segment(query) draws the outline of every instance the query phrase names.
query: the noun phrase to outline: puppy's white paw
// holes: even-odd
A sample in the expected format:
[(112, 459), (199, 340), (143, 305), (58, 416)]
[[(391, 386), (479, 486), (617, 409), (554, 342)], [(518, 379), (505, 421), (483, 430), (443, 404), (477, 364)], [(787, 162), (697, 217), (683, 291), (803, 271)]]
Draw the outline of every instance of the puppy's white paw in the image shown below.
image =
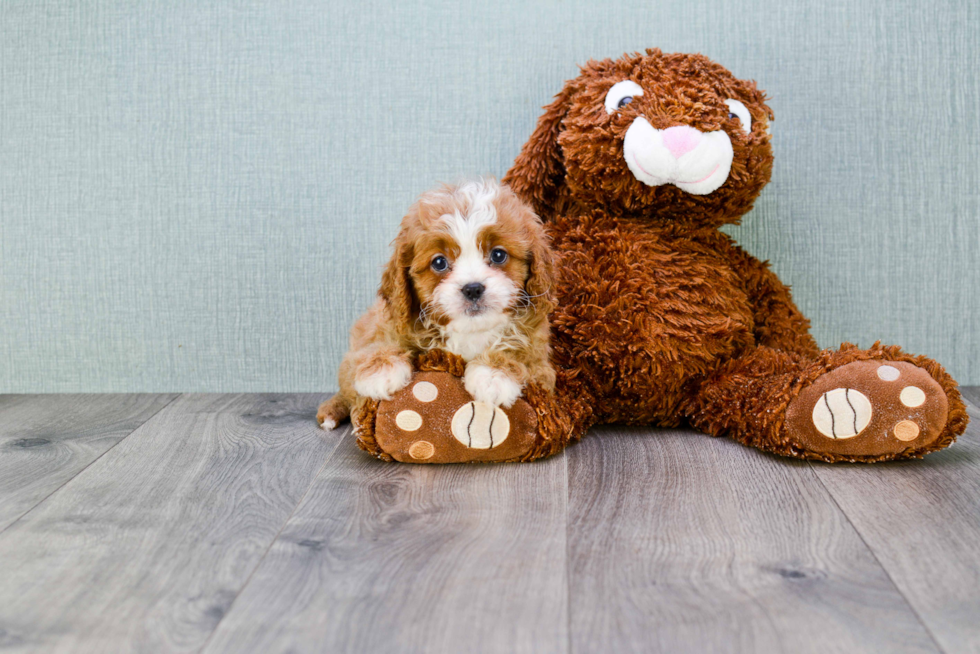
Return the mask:
[(385, 366), (378, 371), (369, 375), (355, 379), (354, 388), (358, 394), (376, 400), (390, 400), (393, 394), (409, 384), (412, 376), (412, 368), (406, 361), (399, 361), (396, 363)]
[(511, 407), (521, 394), (522, 386), (515, 381), (503, 371), (481, 364), (471, 364), (466, 367), (464, 378), (464, 387), (476, 401), (483, 402), (495, 406)]
[(336, 421), (328, 417), (326, 417), (320, 425), (321, 429), (327, 431), (331, 431), (336, 428), (337, 424)]

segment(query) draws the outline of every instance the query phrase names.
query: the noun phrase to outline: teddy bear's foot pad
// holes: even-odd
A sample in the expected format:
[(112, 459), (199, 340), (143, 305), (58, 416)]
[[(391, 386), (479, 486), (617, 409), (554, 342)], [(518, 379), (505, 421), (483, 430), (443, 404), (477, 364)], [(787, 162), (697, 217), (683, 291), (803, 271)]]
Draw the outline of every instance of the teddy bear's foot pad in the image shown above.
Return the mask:
[(509, 410), (473, 400), (458, 377), (442, 372), (422, 372), (415, 374), (410, 384), (387, 401), (379, 403), (375, 428), (375, 437), (379, 447), (397, 461), (416, 463), (492, 462), (518, 460), (532, 448), (537, 434), (537, 417), (527, 402), (519, 399)]
[(787, 411), (786, 430), (806, 450), (818, 453), (859, 457), (880, 457), (925, 447), (937, 439), (947, 421), (948, 400), (941, 386), (923, 369), (906, 362), (868, 360), (849, 363), (821, 376), (792, 401)]

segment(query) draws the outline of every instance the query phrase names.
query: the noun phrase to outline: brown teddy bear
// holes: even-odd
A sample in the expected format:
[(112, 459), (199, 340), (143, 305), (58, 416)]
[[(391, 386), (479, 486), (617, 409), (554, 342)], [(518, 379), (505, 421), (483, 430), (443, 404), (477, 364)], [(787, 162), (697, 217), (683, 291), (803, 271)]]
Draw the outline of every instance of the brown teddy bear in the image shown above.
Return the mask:
[[(701, 55), (667, 54), (655, 49), (614, 60), (589, 61), (548, 106), (504, 181), (542, 217), (552, 240), (559, 273), (556, 310), (551, 314), (553, 362), (558, 377), (554, 395), (532, 386), (497, 425), (482, 419), (460, 383), (463, 361), (439, 350), (416, 360), (416, 381), (387, 402), (361, 401), (352, 414), (360, 446), (382, 459), (421, 462), (530, 460), (557, 452), (598, 422), (674, 426), (683, 424), (776, 454), (828, 461), (875, 461), (919, 457), (952, 444), (969, 420), (955, 382), (936, 361), (877, 344), (866, 350), (845, 343), (839, 350), (819, 350), (787, 288), (768, 267), (739, 248), (719, 227), (739, 222), (769, 180), (773, 158), (768, 127), (772, 115), (755, 83), (736, 79), (729, 71)], [(422, 402), (412, 388), (420, 380), (442, 389), (435, 400)], [(419, 417), (412, 431), (400, 430), (398, 416), (407, 412)]]

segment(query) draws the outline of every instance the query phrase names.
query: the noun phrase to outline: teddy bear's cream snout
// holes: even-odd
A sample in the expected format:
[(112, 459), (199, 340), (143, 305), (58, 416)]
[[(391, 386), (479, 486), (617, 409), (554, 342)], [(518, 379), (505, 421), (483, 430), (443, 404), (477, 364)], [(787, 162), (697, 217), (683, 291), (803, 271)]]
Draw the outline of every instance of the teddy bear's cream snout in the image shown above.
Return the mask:
[(649, 186), (672, 184), (693, 195), (706, 195), (719, 188), (728, 178), (734, 154), (730, 138), (724, 130), (704, 132), (688, 126), (677, 126), (662, 130), (654, 128), (642, 115), (633, 121), (624, 138), (624, 156), (630, 170), (638, 180)]

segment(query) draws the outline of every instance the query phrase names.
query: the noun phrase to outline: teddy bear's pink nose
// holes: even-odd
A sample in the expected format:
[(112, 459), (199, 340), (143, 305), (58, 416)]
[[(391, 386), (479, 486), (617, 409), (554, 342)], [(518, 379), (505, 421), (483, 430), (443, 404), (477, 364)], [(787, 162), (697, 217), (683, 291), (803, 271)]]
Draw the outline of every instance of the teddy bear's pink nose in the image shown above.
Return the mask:
[(692, 150), (699, 144), (701, 137), (701, 132), (693, 128), (686, 126), (676, 126), (667, 129), (662, 132), (662, 138), (665, 145), (675, 158), (679, 158), (686, 153)]

